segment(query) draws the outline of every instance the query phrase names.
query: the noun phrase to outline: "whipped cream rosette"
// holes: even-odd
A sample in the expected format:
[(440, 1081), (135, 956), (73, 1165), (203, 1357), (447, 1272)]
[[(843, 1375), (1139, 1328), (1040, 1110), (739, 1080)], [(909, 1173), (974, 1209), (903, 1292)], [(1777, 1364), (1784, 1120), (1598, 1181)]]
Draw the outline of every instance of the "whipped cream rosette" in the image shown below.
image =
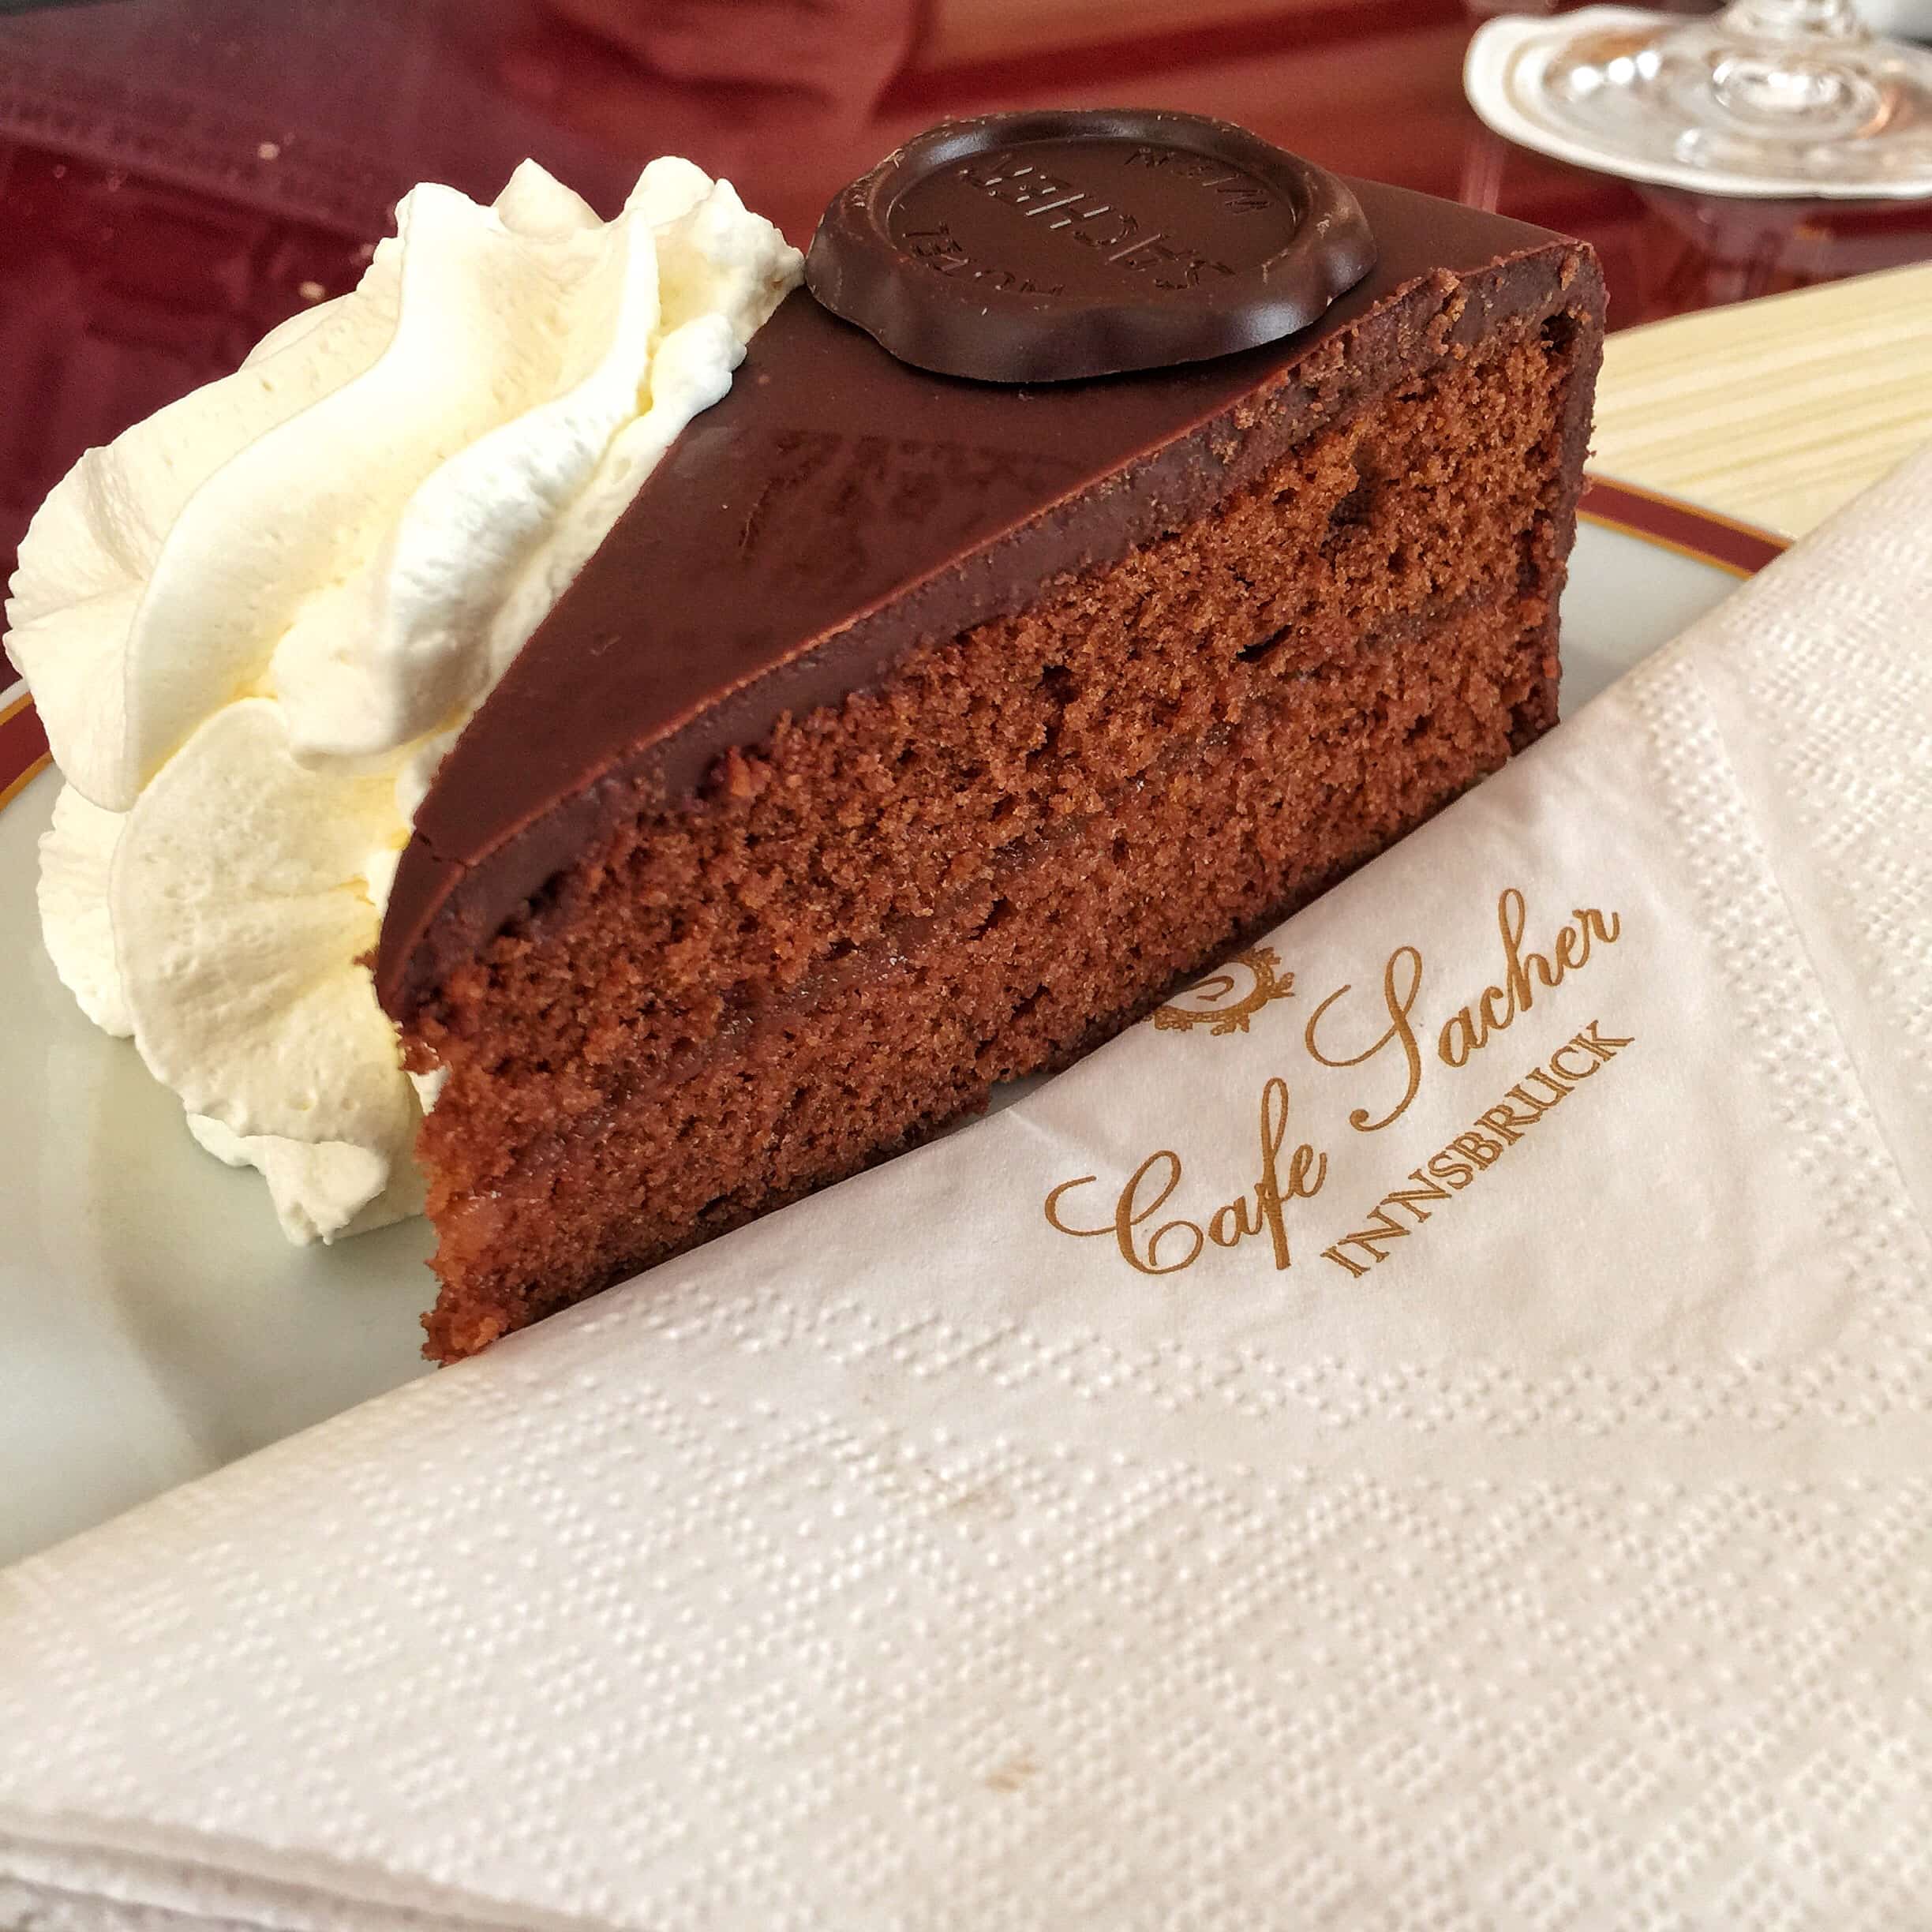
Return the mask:
[(419, 1211), (422, 1192), (410, 1151), (422, 1105), (360, 959), (374, 945), (394, 868), (440, 758), (687, 422), (725, 394), (750, 338), (799, 277), (799, 258), (773, 227), (688, 163), (664, 159), (646, 168), (621, 214), (608, 223), (533, 163), (522, 167), (491, 208), (434, 185), (414, 190), (357, 290), (273, 331), (235, 374), (199, 390), (81, 459), (35, 518), (11, 589), (8, 650), (31, 686), (66, 784), (42, 848), (41, 915), (54, 966), (87, 1014), (110, 1033), (131, 1034), (152, 1071), (182, 1096), (197, 1140), (223, 1159), (261, 1169), (290, 1239), (331, 1238)]

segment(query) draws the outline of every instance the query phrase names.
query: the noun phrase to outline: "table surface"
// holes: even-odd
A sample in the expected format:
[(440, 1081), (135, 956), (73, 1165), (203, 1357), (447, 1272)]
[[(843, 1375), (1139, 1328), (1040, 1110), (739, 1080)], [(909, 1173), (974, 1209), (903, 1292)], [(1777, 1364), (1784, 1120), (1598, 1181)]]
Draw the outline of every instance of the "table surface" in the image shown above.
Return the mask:
[(1585, 235), (1604, 256), (1618, 329), (1788, 290), (1833, 288), (1613, 338), (1597, 436), (1601, 468), (1795, 533), (1932, 430), (1932, 268), (1882, 273), (1932, 261), (1932, 205), (1728, 203), (1585, 174), (1509, 146), (1481, 127), (1463, 100), (1459, 69), (1474, 14), (1466, 0), (305, 0), (299, 9), (242, 0), (112, 0), (110, 4), (38, 7), (0, 20), (0, 577), (34, 507), (80, 450), (227, 369), (275, 321), (354, 283), (395, 196), (417, 178), (439, 178), (488, 197), (521, 156), (533, 153), (608, 211), (651, 153), (687, 152), (803, 239), (829, 194), (904, 137), (938, 118), (1032, 103), (1143, 103), (1219, 113), (1342, 170), (1378, 176)]

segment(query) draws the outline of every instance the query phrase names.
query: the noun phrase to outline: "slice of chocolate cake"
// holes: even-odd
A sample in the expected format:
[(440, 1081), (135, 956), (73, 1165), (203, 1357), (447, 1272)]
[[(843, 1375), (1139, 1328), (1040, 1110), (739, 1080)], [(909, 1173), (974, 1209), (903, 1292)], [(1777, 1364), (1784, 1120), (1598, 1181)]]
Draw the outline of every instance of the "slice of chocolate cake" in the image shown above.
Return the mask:
[(417, 1071), (447, 1074), (420, 1143), (440, 1243), (428, 1352), (446, 1361), (909, 1144), (985, 1101), (995, 1082), (1063, 1065), (1154, 1005), (1178, 981), (1377, 853), (1556, 722), (1557, 621), (1602, 334), (1603, 286), (1587, 247), (1510, 221), (1386, 187), (1333, 180), (1187, 117), (1034, 117), (945, 131), (853, 191), (812, 256), (811, 282), (864, 329), (798, 290), (755, 336), (729, 395), (687, 428), (451, 751), (417, 815), (382, 926), (376, 987)]

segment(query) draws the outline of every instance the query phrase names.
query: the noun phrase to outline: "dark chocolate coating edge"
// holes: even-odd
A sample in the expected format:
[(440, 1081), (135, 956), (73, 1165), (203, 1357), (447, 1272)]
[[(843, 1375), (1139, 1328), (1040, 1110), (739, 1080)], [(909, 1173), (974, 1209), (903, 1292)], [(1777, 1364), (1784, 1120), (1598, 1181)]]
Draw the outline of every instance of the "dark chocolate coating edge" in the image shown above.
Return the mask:
[(1379, 267), (1312, 327), (1280, 343), (1185, 367), (1028, 389), (1002, 388), (911, 369), (797, 291), (758, 334), (728, 395), (687, 429), (456, 742), (419, 811), (388, 901), (374, 967), (378, 998), (407, 1026), (449, 970), (476, 956), (622, 816), (696, 792), (725, 749), (761, 740), (778, 722), (876, 683), (904, 647), (1026, 608), (1057, 577), (1106, 563), (1203, 512), (1367, 395), (1478, 340), (1496, 321), (1579, 306), (1601, 316), (1601, 284), (1584, 245), (1496, 215), (1376, 184), (1351, 183), (1378, 237)]

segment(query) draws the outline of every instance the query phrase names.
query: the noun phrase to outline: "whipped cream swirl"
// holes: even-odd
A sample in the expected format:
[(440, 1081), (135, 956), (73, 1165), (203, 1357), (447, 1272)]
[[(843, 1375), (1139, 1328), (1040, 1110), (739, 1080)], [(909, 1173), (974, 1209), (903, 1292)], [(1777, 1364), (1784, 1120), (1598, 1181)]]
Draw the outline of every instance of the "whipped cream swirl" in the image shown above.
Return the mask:
[(43, 504), (23, 543), (7, 608), (9, 653), (30, 684), (66, 783), (43, 845), (39, 902), (49, 954), (84, 1012), (110, 1033), (131, 1035), (152, 1073), (182, 1096), (195, 1137), (223, 1159), (261, 1170), (290, 1240), (331, 1239), (419, 1211), (422, 1189), (410, 1151), (423, 1105), (364, 966), (414, 815), (446, 750), (684, 425), (725, 393), (751, 337), (799, 277), (800, 257), (724, 183), (672, 158), (652, 163), (612, 223), (530, 162), (489, 208), (435, 185), (414, 189), (357, 290), (271, 331), (241, 367), (84, 456)]

